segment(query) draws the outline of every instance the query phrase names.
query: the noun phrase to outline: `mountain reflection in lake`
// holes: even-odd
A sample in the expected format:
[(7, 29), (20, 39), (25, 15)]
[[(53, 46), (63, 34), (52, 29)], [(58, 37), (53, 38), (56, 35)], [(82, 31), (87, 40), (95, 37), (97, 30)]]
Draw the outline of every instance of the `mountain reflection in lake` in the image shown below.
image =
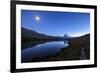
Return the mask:
[(48, 56), (54, 56), (58, 54), (62, 49), (63, 48), (68, 46), (68, 41), (52, 41), (48, 42), (40, 41), (42, 42), (39, 41), (37, 42), (24, 42), (22, 45), (22, 49), (21, 53), (22, 57), (21, 60), (22, 58), (22, 62), (28, 62), (33, 61), (34, 63), (34, 59), (47, 57)]

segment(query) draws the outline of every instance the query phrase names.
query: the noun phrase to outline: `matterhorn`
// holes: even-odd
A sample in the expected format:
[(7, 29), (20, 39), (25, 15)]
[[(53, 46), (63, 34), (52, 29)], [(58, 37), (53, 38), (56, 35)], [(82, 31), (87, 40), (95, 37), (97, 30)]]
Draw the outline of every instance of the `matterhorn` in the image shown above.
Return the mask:
[(64, 37), (64, 39), (68, 39), (69, 37), (65, 32)]

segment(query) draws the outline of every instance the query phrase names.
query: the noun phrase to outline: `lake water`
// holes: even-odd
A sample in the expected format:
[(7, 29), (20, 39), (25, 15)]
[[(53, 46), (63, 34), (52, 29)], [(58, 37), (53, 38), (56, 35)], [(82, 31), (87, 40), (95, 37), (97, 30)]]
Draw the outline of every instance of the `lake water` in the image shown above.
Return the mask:
[(61, 49), (68, 46), (68, 42), (66, 41), (55, 41), (49, 42), (45, 42), (41, 41), (43, 42), (34, 42), (36, 43), (32, 42), (27, 42), (23, 44), (21, 53), (22, 57), (22, 62), (28, 62), (36, 58), (40, 58), (48, 56), (52, 56), (55, 55), (61, 51)]

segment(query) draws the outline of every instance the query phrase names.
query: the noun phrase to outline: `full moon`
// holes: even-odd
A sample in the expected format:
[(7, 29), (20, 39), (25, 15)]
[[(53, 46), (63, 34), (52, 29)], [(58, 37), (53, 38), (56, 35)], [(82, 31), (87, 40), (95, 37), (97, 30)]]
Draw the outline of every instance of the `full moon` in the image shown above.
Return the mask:
[(38, 22), (40, 19), (40, 17), (39, 16), (35, 16), (35, 18)]

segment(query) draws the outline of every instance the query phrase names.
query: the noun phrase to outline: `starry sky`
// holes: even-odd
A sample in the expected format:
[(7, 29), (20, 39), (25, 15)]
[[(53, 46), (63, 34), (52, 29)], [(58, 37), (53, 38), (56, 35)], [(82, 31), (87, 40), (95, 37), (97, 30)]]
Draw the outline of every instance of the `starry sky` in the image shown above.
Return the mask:
[(63, 36), (65, 33), (70, 36), (81, 36), (86, 34), (90, 32), (90, 15), (89, 13), (69, 12), (64, 12), (48, 11), (44, 11), (28, 10), (21, 10), (21, 27), (23, 27), (27, 29), (33, 30), (43, 34), (54, 36)]

